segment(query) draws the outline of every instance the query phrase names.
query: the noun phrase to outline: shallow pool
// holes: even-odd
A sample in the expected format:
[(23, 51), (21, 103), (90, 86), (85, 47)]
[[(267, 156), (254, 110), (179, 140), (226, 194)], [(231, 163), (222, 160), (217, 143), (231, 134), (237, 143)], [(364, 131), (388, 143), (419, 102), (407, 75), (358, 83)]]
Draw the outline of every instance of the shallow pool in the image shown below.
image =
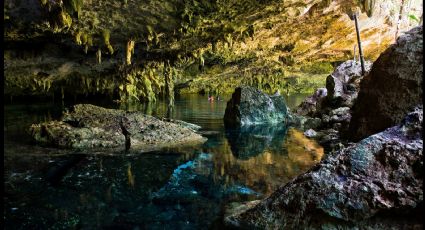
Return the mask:
[[(189, 148), (175, 148), (147, 153), (102, 151), (94, 153), (90, 151), (77, 151), (43, 147), (35, 144), (26, 132), (30, 124), (59, 118), (64, 107), (50, 103), (26, 105), (14, 104), (5, 106), (4, 133), (4, 182), (4, 223), (6, 229), (221, 229), (223, 216), (226, 206), (239, 202), (261, 199), (299, 174), (307, 170), (321, 159), (324, 150), (317, 143), (304, 137), (300, 131), (282, 126), (259, 126), (233, 130), (225, 130), (222, 120), (228, 96), (224, 96), (221, 101), (208, 102), (207, 96), (197, 95), (184, 95), (176, 98), (175, 109), (171, 112), (171, 117), (200, 125), (203, 133), (209, 140), (203, 145)], [(94, 103), (108, 107), (142, 111), (153, 116), (162, 117), (167, 113), (166, 103), (160, 102), (155, 104), (123, 105)], [(306, 95), (294, 95), (286, 98), (289, 107), (293, 107), (301, 102)]]

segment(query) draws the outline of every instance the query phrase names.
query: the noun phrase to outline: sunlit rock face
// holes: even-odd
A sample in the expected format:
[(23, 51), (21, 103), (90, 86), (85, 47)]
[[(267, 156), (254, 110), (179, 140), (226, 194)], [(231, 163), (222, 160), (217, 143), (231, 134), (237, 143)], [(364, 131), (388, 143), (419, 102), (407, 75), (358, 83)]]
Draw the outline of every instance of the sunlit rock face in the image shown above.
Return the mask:
[(237, 212), (226, 218), (226, 224), (244, 229), (321, 229), (325, 228), (336, 229), (368, 228), (375, 229), (388, 229), (395, 228), (400, 229), (421, 228), (423, 211), (423, 138), (422, 134), (423, 116), (422, 106), (418, 106), (398, 125), (364, 139), (359, 142), (325, 157), (320, 163), (307, 172), (297, 177), (287, 184), (281, 187), (268, 197), (256, 205), (248, 204), (251, 208), (241, 212)]
[(224, 116), (224, 122), (226, 126), (231, 127), (265, 124), (277, 124), (282, 126), (287, 125), (288, 115), (288, 110), (285, 102), (283, 96), (278, 95), (276, 96), (270, 96), (253, 87), (244, 87), (235, 88), (235, 92), (232, 94), (232, 98), (228, 101)]
[(354, 140), (358, 140), (372, 134), (383, 130), (401, 121), (405, 113), (417, 104), (422, 104), (422, 99), (423, 93), (422, 89), (423, 79), (423, 27), (416, 27), (399, 38), (396, 43), (387, 49), (378, 59), (373, 65), (371, 73), (362, 80), (359, 95), (353, 109), (353, 117), (350, 126), (350, 130), (347, 135)]

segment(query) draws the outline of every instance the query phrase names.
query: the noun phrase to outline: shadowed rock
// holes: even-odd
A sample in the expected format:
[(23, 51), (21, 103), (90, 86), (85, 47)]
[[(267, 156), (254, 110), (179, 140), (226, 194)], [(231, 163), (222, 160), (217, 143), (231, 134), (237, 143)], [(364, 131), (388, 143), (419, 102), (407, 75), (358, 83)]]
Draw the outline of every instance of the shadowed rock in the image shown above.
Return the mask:
[(59, 147), (85, 149), (86, 148), (108, 148), (119, 147), (134, 148), (147, 151), (162, 147), (166, 147), (184, 144), (198, 144), (203, 143), (206, 139), (189, 127), (197, 128), (197, 126), (190, 126), (184, 122), (166, 122), (139, 112), (129, 112), (122, 110), (107, 109), (89, 104), (80, 104), (74, 106), (72, 112), (65, 113), (61, 121), (53, 121), (39, 124), (35, 124), (30, 127), (30, 133), (37, 142)]
[(423, 42), (422, 27), (416, 27), (397, 39), (397, 43), (388, 48), (375, 62), (369, 75), (365, 77), (361, 83), (361, 89), (357, 100), (353, 108), (353, 116), (349, 128), (348, 137), (355, 141), (363, 138), (369, 135), (379, 132), (400, 122), (406, 113), (418, 104), (422, 104), (423, 62)]

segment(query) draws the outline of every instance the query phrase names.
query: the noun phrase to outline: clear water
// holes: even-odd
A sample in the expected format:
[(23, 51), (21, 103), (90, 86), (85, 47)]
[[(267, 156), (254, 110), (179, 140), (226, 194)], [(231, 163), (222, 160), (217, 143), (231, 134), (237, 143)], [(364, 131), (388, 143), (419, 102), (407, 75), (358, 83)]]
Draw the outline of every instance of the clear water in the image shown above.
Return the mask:
[[(26, 131), (31, 124), (60, 118), (62, 106), (50, 104), (22, 105), (5, 105), (4, 133), (5, 149), (4, 162), (4, 223), (6, 229), (221, 229), (225, 207), (235, 203), (264, 198), (274, 190), (297, 175), (307, 170), (323, 156), (323, 149), (316, 143), (304, 137), (301, 132), (294, 129), (275, 126), (262, 126), (240, 130), (225, 130), (222, 120), (228, 96), (224, 97), (222, 101), (208, 102), (207, 97), (198, 95), (187, 95), (176, 98), (176, 105), (171, 117), (203, 126), (202, 133), (209, 139), (204, 145), (187, 148), (166, 149), (149, 153), (102, 152), (94, 154), (89, 151), (78, 152), (69, 150), (41, 147), (34, 144)], [(159, 117), (166, 116), (166, 103), (160, 102), (152, 105), (138, 105), (118, 106), (114, 104), (96, 103), (111, 108), (122, 108), (141, 111)], [(295, 95), (287, 98), (288, 107), (293, 107), (302, 101), (306, 95)]]

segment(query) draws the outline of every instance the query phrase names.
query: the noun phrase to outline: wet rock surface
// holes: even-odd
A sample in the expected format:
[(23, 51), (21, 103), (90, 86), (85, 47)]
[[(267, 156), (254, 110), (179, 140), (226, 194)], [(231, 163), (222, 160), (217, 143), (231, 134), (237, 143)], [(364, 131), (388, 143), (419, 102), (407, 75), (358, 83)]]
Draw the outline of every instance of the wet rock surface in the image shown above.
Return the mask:
[(223, 186), (218, 181), (214, 181), (213, 170), (208, 170), (204, 167), (209, 164), (213, 169), (212, 165), (214, 164), (212, 154), (201, 153), (197, 158), (180, 165), (174, 170), (168, 182), (159, 190), (152, 195), (153, 203), (164, 203), (168, 204), (181, 203), (179, 204), (194, 202), (204, 199), (216, 199), (218, 200), (224, 197), (241, 196), (256, 198), (260, 197), (261, 194), (245, 186), (236, 184), (232, 185)]
[(53, 121), (39, 124), (35, 124), (30, 127), (30, 132), (33, 138), (38, 142), (59, 147), (80, 149), (93, 148), (129, 147), (147, 151), (152, 149), (182, 144), (199, 144), (205, 142), (206, 138), (194, 132), (200, 127), (179, 121), (174, 122), (166, 122), (140, 112), (129, 112), (122, 110), (107, 109), (89, 104), (79, 104), (74, 106), (71, 112), (66, 112), (60, 121)]
[(423, 109), (421, 105), (406, 116), (400, 125), (392, 127), (382, 132), (366, 138), (355, 144), (329, 155), (309, 171), (299, 176), (273, 193), (270, 197), (262, 201), (258, 205), (243, 212), (237, 212), (225, 218), (226, 224), (233, 227), (266, 229), (333, 228), (352, 229), (350, 228), (380, 229), (421, 228), (423, 211), (423, 139), (422, 135)]
[(246, 125), (268, 124), (279, 123), (286, 124), (288, 119), (288, 110), (283, 97), (279, 95), (277, 96), (270, 96), (253, 87), (237, 87), (232, 95), (232, 98), (227, 102), (227, 106), (225, 111), (224, 120), (225, 126), (234, 127)]
[(416, 27), (398, 38), (397, 43), (389, 47), (375, 62), (369, 75), (365, 77), (361, 83), (361, 89), (357, 100), (353, 108), (353, 118), (350, 127), (350, 131), (347, 136), (354, 141), (361, 139), (369, 135), (379, 132), (400, 122), (406, 112), (413, 108), (417, 104), (422, 104), (423, 60), (423, 27)]

